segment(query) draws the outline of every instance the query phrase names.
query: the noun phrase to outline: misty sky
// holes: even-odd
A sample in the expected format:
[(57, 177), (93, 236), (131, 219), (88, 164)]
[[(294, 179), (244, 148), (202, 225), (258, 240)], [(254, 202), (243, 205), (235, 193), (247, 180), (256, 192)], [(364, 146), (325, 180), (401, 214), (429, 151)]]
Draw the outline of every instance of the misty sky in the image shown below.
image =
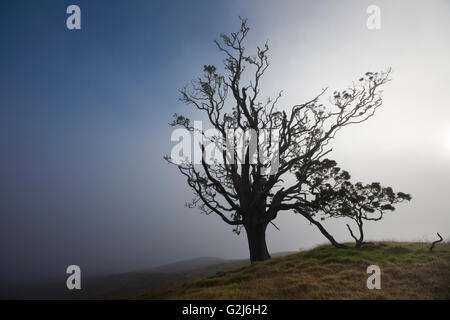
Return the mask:
[[(176, 1), (13, 1), (4, 1), (0, 13), (0, 285), (64, 276), (67, 265), (78, 264), (85, 273), (114, 272), (137, 269), (200, 256), (248, 258), (246, 235), (237, 236), (216, 216), (205, 216), (183, 206), (193, 196), (176, 168), (165, 163), (163, 156), (170, 153), (171, 115), (176, 112), (196, 117), (189, 108), (178, 101), (180, 89), (189, 81), (201, 74), (204, 64), (220, 64), (223, 58), (212, 43), (222, 33), (235, 31), (239, 26), (238, 16), (247, 17), (250, 32), (246, 48), (251, 49), (269, 40), (271, 65), (264, 79), (262, 96), (275, 96), (280, 89), (285, 91), (280, 105), (286, 107), (312, 99), (322, 88), (343, 89), (366, 72), (393, 68), (392, 81), (384, 86), (384, 104), (370, 121), (341, 130), (333, 143), (332, 158), (352, 174), (353, 181), (376, 181), (412, 195), (411, 203), (403, 204), (381, 221), (367, 225), (367, 239), (420, 241), (433, 239), (438, 231), (448, 240), (450, 228), (450, 18), (450, 1)], [(297, 250), (326, 242), (325, 238), (301, 216), (285, 213), (275, 221), (281, 232), (269, 226), (267, 239), (270, 252)], [(66, 7), (71, 4), (80, 5), (82, 30), (71, 31), (66, 28)], [(368, 30), (366, 9), (371, 3), (381, 7), (381, 30)], [(350, 240), (344, 221), (335, 220), (326, 224), (339, 241)]]

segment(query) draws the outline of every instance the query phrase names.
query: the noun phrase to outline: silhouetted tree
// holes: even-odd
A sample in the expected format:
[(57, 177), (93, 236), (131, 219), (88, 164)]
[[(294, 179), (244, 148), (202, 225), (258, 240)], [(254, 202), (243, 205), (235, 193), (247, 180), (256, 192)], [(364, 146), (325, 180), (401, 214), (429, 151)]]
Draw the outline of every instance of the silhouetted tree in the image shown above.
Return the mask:
[[(198, 207), (206, 214), (216, 213), (227, 224), (234, 226), (234, 231), (239, 234), (242, 228), (246, 230), (251, 262), (270, 258), (266, 243), (266, 228), (280, 213), (288, 211), (300, 214), (317, 227), (336, 247), (345, 247), (337, 242), (325, 229), (316, 217), (319, 208), (317, 196), (321, 185), (328, 184), (329, 190), (340, 191), (342, 183), (349, 180), (350, 175), (336, 166), (336, 162), (324, 158), (331, 150), (328, 145), (338, 131), (348, 125), (360, 123), (370, 118), (382, 103), (378, 88), (386, 83), (390, 72), (368, 72), (348, 89), (334, 92), (328, 102), (328, 108), (319, 101), (326, 91), (326, 88), (309, 101), (286, 108), (277, 108), (282, 92), (273, 99), (260, 100), (261, 80), (269, 65), (267, 44), (257, 48), (255, 55), (249, 55), (243, 45), (249, 30), (245, 20), (241, 20), (240, 30), (229, 35), (222, 34), (219, 41), (214, 42), (224, 55), (224, 75), (219, 74), (215, 66), (204, 66), (204, 77), (193, 81), (181, 91), (181, 101), (203, 112), (213, 127), (224, 138), (230, 129), (255, 130), (257, 138), (266, 129), (279, 130), (278, 140), (270, 132), (267, 147), (259, 147), (274, 150), (278, 154), (279, 164), (275, 172), (264, 172), (271, 164), (258, 153), (256, 162), (252, 162), (248, 147), (239, 164), (237, 151), (231, 161), (224, 150), (222, 162), (207, 163), (205, 145), (201, 145), (202, 159), (200, 166), (188, 161), (178, 163), (167, 157), (168, 161), (176, 165), (185, 177), (195, 196), (189, 207)], [(195, 129), (188, 117), (176, 114), (172, 125), (184, 127), (194, 133)], [(208, 136), (202, 131), (204, 138), (212, 143), (224, 146), (224, 139)]]
[(348, 181), (344, 181), (340, 186), (339, 190), (327, 185), (320, 185), (320, 191), (315, 200), (317, 205), (316, 209), (324, 213), (327, 217), (340, 218), (350, 218), (356, 223), (358, 230), (358, 237), (352, 230), (348, 223), (347, 226), (351, 236), (355, 241), (355, 247), (360, 248), (364, 243), (364, 232), (363, 227), (365, 221), (377, 221), (381, 220), (386, 212), (395, 210), (393, 205), (399, 203), (411, 200), (411, 195), (401, 192), (395, 193), (391, 187), (383, 187), (377, 182), (365, 185), (360, 182), (353, 184)]

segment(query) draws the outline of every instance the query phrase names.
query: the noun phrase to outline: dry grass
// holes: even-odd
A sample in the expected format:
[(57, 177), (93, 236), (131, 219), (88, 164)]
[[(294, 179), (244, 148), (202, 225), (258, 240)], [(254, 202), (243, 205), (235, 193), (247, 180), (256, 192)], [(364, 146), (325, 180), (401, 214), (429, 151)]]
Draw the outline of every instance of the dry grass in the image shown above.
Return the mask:
[[(450, 243), (437, 244), (432, 254), (428, 252), (429, 243), (403, 243), (387, 242), (369, 244), (360, 249), (337, 249), (330, 246), (321, 246), (311, 250), (258, 263), (219, 275), (156, 291), (148, 292), (131, 298), (136, 299), (450, 299)], [(381, 290), (368, 290), (366, 284), (368, 276), (365, 269), (372, 264), (378, 265), (381, 269)]]

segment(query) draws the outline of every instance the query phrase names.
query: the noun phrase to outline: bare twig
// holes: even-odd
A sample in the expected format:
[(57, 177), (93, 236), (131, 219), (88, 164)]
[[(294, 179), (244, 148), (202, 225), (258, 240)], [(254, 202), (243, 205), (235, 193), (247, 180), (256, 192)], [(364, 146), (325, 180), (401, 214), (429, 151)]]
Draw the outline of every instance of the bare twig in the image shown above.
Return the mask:
[(432, 251), (432, 250), (436, 244), (442, 242), (443, 240), (443, 239), (439, 233), (437, 233), (437, 234), (440, 239), (441, 240), (439, 240), (432, 242), (431, 246), (429, 250), (431, 253)]
[(280, 230), (271, 220), (270, 222), (276, 229), (280, 231)]

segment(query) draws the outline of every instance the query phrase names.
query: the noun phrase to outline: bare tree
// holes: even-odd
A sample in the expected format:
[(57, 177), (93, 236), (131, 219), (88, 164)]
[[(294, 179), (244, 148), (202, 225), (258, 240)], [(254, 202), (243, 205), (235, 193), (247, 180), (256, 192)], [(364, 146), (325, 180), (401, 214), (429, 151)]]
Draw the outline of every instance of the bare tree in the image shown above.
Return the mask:
[[(261, 99), (261, 81), (269, 65), (267, 44), (257, 48), (254, 55), (248, 54), (243, 43), (249, 31), (245, 20), (241, 19), (240, 30), (229, 35), (222, 34), (219, 41), (214, 42), (224, 55), (224, 75), (219, 74), (215, 66), (204, 66), (204, 76), (193, 81), (181, 91), (181, 101), (203, 112), (222, 138), (206, 136), (204, 132), (200, 132), (210, 143), (223, 144), (229, 129), (255, 130), (257, 138), (265, 130), (278, 130), (279, 140), (269, 133), (267, 151), (275, 147), (279, 163), (276, 172), (264, 173), (271, 164), (258, 153), (256, 162), (252, 162), (249, 147), (239, 163), (239, 155), (236, 150), (231, 158), (223, 150), (223, 162), (209, 163), (206, 158), (205, 145), (200, 146), (203, 153), (201, 164), (196, 165), (189, 161), (178, 163), (167, 157), (168, 162), (175, 164), (185, 177), (195, 196), (189, 207), (199, 207), (206, 214), (216, 213), (227, 224), (234, 226), (234, 231), (239, 234), (242, 228), (246, 230), (251, 262), (270, 258), (266, 243), (266, 228), (283, 212), (294, 212), (300, 214), (313, 224), (336, 246), (341, 247), (315, 217), (317, 213), (317, 196), (320, 186), (326, 184), (336, 191), (340, 190), (340, 185), (350, 177), (348, 173), (336, 167), (336, 162), (324, 158), (331, 150), (328, 145), (338, 131), (346, 126), (363, 122), (373, 116), (382, 103), (379, 88), (388, 81), (390, 70), (383, 72), (368, 72), (348, 89), (334, 92), (325, 105), (321, 101), (326, 89), (307, 102), (287, 108), (278, 107), (282, 92), (274, 98)], [(183, 127), (191, 131), (196, 131), (189, 118), (176, 114), (172, 125)]]

